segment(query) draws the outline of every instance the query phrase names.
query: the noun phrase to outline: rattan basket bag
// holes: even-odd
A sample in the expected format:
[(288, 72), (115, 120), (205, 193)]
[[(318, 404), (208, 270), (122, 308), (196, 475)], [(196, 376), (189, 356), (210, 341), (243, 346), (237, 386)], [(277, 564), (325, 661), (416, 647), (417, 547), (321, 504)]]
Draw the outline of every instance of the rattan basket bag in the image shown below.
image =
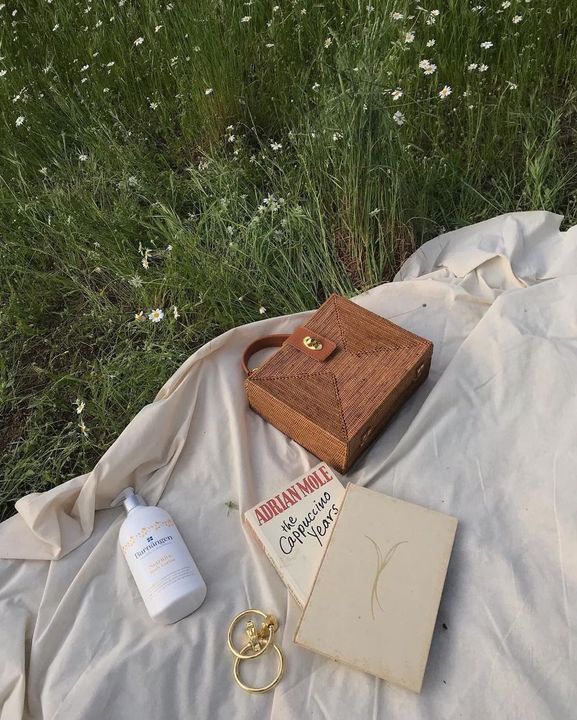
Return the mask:
[[(250, 407), (277, 428), (338, 471), (346, 472), (365, 449), (377, 436), (394, 413), (412, 394), (428, 375), (433, 347), (431, 342), (416, 335), (340, 296), (332, 294), (306, 324), (290, 335), (273, 335), (261, 338), (247, 347), (243, 357), (243, 366), (247, 376), (245, 386)], [(279, 350), (258, 368), (249, 371), (247, 362), (252, 354), (267, 346), (280, 346)]]

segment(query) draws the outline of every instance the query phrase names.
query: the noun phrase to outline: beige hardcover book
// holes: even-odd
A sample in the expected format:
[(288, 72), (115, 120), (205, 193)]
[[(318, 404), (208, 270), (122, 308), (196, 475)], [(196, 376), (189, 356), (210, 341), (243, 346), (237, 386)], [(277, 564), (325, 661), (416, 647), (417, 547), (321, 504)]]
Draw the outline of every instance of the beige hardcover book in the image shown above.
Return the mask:
[(420, 692), (457, 524), (456, 518), (357, 486), (349, 484), (330, 540), (295, 635), (295, 643), (415, 692)]

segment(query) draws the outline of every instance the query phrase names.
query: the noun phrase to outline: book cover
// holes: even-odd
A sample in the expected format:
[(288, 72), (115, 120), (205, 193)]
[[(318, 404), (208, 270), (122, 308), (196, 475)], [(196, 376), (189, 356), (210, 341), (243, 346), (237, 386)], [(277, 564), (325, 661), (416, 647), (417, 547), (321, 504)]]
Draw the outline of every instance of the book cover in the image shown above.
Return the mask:
[(420, 692), (437, 614), (457, 525), (456, 518), (364, 488), (349, 484), (330, 540), (295, 635), (295, 642), (307, 648), (416, 692)]
[(325, 463), (321, 463), (245, 513), (244, 518), (283, 581), (301, 606), (305, 605), (321, 560), (334, 526), (345, 491), (342, 483), (336, 474)]

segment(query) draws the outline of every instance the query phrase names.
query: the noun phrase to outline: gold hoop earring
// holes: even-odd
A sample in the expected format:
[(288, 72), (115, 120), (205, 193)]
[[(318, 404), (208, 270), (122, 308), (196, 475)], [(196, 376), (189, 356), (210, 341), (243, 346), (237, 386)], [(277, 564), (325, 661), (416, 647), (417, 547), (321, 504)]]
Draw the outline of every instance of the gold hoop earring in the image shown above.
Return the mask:
[[(235, 680), (239, 686), (247, 692), (255, 693), (264, 693), (275, 687), (282, 677), (284, 670), (284, 657), (282, 652), (278, 646), (274, 643), (272, 643), (272, 647), (276, 652), (278, 657), (279, 665), (277, 673), (274, 679), (267, 685), (260, 687), (254, 687), (246, 685), (240, 678), (239, 671), (240, 663), (244, 660), (252, 660), (255, 656), (243, 657), (245, 656), (236, 657), (234, 664), (233, 672)], [(251, 643), (247, 643), (242, 650), (241, 653), (247, 650), (251, 647)]]
[[(274, 634), (278, 628), (278, 622), (275, 616), (268, 614), (256, 609), (249, 609), (238, 614), (229, 625), (227, 640), (228, 647), (235, 657), (233, 669), (233, 675), (236, 682), (245, 691), (253, 693), (264, 693), (275, 687), (282, 677), (284, 670), (284, 656), (278, 645), (273, 642)], [(253, 687), (245, 684), (240, 677), (240, 662), (256, 659), (265, 653), (272, 645), (278, 657), (278, 668), (277, 673), (272, 681), (263, 687)], [(245, 622), (245, 629), (248, 641), (240, 651), (233, 644), (233, 634), (236, 626), (242, 618), (251, 615), (255, 615), (265, 618), (258, 630), (252, 619)]]

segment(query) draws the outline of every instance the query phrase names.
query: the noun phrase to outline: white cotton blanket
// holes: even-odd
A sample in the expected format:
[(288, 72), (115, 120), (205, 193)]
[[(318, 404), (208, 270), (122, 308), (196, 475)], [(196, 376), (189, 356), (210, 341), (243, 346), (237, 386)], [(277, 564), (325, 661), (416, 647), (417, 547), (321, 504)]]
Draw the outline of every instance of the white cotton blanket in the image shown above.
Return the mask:
[[(435, 342), (430, 378), (348, 475), (350, 481), (458, 517), (459, 525), (421, 695), (416, 695), (308, 652), (291, 641), (300, 610), (241, 522), (242, 512), (317, 462), (314, 458), (247, 408), (239, 359), (245, 345), (263, 334), (288, 332), (307, 319), (308, 313), (266, 320), (229, 331), (202, 347), (164, 384), (154, 402), (140, 411), (91, 472), (44, 493), (27, 496), (17, 503), (18, 514), (0, 525), (0, 715), (0, 720), (40, 720), (288, 718), (435, 720), (509, 718), (562, 720), (576, 717), (577, 695), (577, 228), (560, 233), (560, 217), (542, 211), (506, 215), (443, 235), (423, 246), (406, 262), (394, 282), (374, 288), (354, 301)], [(172, 513), (208, 585), (208, 598), (197, 612), (173, 626), (156, 626), (148, 617), (116, 541), (123, 511), (106, 506), (128, 484)], [(286, 675), (273, 692), (260, 696), (247, 695), (234, 684), (226, 641), (227, 624), (236, 613), (252, 605), (277, 614), (281, 623), (278, 638), (286, 654)]]

